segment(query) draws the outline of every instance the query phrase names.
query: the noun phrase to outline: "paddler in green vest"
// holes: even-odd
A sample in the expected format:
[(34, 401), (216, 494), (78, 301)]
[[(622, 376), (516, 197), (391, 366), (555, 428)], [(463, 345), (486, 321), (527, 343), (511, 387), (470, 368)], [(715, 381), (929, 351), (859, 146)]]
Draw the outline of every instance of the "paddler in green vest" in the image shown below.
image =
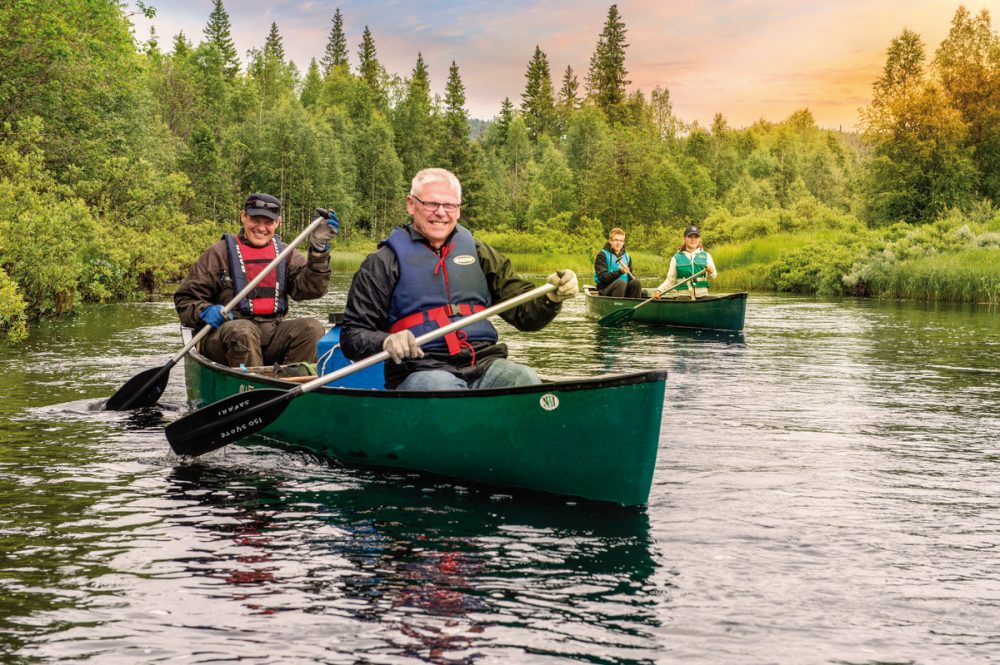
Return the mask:
[[(656, 299), (663, 297), (690, 297), (692, 287), (695, 297), (700, 297), (708, 294), (709, 279), (715, 279), (718, 275), (711, 255), (702, 247), (699, 229), (694, 226), (689, 226), (684, 233), (684, 243), (671, 259), (666, 279), (654, 291), (652, 296)], [(679, 282), (707, 268), (707, 272), (697, 279), (675, 286)]]

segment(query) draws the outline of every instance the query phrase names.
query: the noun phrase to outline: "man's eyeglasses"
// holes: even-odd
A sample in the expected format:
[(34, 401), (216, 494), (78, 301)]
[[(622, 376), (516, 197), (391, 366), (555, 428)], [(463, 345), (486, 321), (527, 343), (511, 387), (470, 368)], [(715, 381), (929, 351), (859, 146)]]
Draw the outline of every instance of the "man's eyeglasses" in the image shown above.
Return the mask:
[(429, 213), (434, 213), (441, 207), (445, 212), (450, 214), (458, 211), (461, 205), (462, 204), (450, 203), (445, 203), (429, 201), (424, 201), (412, 194), (410, 196), (415, 200), (421, 204), (424, 210)]
[(262, 209), (275, 212), (280, 212), (280, 205), (275, 203), (261, 200), (252, 200), (246, 204), (245, 209)]

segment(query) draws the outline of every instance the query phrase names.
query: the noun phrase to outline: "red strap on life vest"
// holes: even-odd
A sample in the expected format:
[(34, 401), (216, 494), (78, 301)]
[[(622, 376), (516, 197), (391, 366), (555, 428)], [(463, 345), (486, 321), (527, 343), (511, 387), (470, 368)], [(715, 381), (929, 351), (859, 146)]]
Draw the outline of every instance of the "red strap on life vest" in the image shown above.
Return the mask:
[[(467, 316), (485, 309), (484, 305), (471, 305), (466, 303), (451, 305), (445, 305), (414, 313), (398, 320), (390, 326), (389, 332), (393, 333), (418, 326), (433, 320), (439, 328), (449, 325), (451, 316)], [(456, 331), (444, 336), (450, 355), (457, 355), (463, 346), (471, 348), (471, 344), (458, 336)]]
[(450, 291), (447, 268), (446, 259), (450, 252), (454, 246), (454, 242), (441, 248), (440, 257), (434, 269), (433, 274), (437, 275), (439, 271), (442, 271), (445, 284), (445, 289), (450, 301)]

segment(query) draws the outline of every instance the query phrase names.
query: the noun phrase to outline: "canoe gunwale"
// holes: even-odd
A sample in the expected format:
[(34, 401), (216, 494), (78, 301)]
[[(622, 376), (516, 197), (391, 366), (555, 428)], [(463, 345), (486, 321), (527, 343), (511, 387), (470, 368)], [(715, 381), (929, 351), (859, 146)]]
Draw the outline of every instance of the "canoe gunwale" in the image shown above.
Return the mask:
[[(665, 380), (668, 374), (667, 370), (645, 370), (637, 372), (611, 374), (594, 377), (579, 377), (551, 380), (543, 380), (542, 384), (529, 386), (445, 391), (414, 391), (384, 390), (328, 386), (322, 386), (313, 391), (317, 393), (388, 399), (421, 399), (429, 397), (442, 398), (491, 398), (512, 394), (546, 393), (555, 390), (565, 391), (588, 390), (625, 386)], [(188, 354), (192, 360), (214, 372), (225, 374), (237, 379), (251, 379), (256, 383), (261, 383), (281, 389), (293, 389), (297, 383), (261, 374), (249, 373), (217, 363), (193, 349)]]
[[(689, 298), (667, 298), (657, 302), (664, 302), (679, 305), (704, 303), (723, 300), (744, 299), (748, 298), (748, 292), (733, 292), (735, 293), (711, 294), (701, 296), (693, 300)], [(639, 304), (647, 299), (642, 297), (636, 298), (632, 298), (621, 296), (608, 296), (602, 295), (596, 292), (596, 288), (588, 286), (584, 288), (584, 297), (596, 300), (606, 300), (625, 301), (631, 303)]]

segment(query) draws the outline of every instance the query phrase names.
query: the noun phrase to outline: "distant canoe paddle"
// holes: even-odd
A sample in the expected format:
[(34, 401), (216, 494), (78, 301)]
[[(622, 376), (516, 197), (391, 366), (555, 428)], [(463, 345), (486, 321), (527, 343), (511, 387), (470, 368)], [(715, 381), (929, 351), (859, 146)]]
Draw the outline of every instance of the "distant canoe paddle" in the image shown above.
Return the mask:
[[(634, 306), (613, 311), (598, 320), (598, 324), (602, 326), (613, 326), (624, 322), (632, 318), (637, 310), (655, 299), (651, 297)], [(677, 282), (672, 288), (690, 282), (703, 274), (708, 270), (706, 268), (681, 281)]]

